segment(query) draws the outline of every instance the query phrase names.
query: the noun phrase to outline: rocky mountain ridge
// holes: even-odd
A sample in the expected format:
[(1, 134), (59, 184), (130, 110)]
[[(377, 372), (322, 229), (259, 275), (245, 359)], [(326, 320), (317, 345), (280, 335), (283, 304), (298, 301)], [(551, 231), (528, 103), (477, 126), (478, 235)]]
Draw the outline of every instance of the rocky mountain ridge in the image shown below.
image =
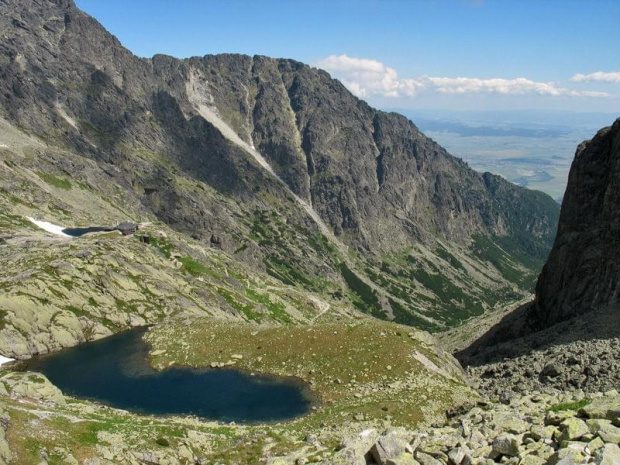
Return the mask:
[[(432, 330), (454, 326), (493, 307), (511, 303), (527, 295), (551, 243), (557, 219), (557, 205), (546, 195), (517, 187), (494, 175), (477, 173), (419, 132), (405, 117), (373, 110), (324, 72), (291, 60), (225, 54), (181, 60), (159, 54), (149, 59), (135, 57), (93, 19), (68, 2), (8, 0), (0, 4), (3, 35), (0, 45), (0, 108), (8, 124), (45, 142), (34, 158), (7, 156), (19, 172), (39, 166), (59, 178), (83, 184), (105, 200), (114, 197), (127, 204), (115, 219), (156, 219), (207, 245), (215, 235), (224, 251), (258, 271), (312, 292), (345, 297), (363, 312)], [(14, 199), (37, 197), (26, 184), (6, 176), (0, 191), (11, 214), (25, 213)], [(58, 208), (71, 213), (61, 220), (83, 227), (86, 205), (67, 206), (60, 198), (43, 212), (47, 219), (59, 221)], [(95, 162), (90, 171), (81, 171), (87, 159)]]

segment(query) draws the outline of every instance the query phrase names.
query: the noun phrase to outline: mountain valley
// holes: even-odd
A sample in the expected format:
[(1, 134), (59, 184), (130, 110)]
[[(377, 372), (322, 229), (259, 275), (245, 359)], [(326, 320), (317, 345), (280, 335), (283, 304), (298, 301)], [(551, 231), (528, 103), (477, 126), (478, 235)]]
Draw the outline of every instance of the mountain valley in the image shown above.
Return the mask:
[[(515, 185), (494, 174), (476, 172), (424, 134), (406, 117), (373, 109), (324, 71), (293, 60), (230, 54), (178, 59), (165, 55), (139, 59), (71, 0), (4, 0), (0, 2), (0, 308), (0, 355), (12, 361), (0, 367), (0, 464), (233, 464), (400, 464), (421, 465), (613, 463), (620, 454), (620, 404), (617, 356), (619, 135), (620, 119), (578, 148), (562, 209), (550, 196)], [(63, 393), (44, 376), (26, 369), (23, 359), (69, 349), (137, 327), (147, 327), (148, 363), (160, 373), (173, 366), (209, 370), (227, 369), (306, 381), (317, 398), (309, 414), (281, 422), (222, 422), (197, 416), (165, 416), (120, 409)], [(111, 229), (70, 238), (59, 230), (92, 227)], [(124, 221), (137, 229), (126, 234), (113, 229)]]

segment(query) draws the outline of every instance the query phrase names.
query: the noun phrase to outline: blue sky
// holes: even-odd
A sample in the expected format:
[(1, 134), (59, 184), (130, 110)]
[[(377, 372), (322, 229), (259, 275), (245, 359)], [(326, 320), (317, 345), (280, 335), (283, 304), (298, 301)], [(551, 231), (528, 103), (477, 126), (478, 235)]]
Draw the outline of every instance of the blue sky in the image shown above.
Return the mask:
[(147, 57), (159, 52), (179, 57), (230, 52), (291, 58), (324, 68), (344, 82), (357, 95), (382, 108), (481, 110), (539, 109), (581, 111), (620, 112), (620, 25), (620, 0), (439, 0), (417, 1), (391, 0), (222, 0), (218, 1), (118, 0), (76, 0), (77, 5), (98, 20), (135, 54)]

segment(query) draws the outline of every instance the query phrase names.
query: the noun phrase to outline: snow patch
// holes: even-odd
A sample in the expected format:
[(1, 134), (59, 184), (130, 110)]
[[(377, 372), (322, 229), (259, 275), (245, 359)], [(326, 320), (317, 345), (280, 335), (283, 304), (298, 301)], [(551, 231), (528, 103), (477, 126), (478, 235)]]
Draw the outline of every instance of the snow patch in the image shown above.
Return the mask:
[(66, 228), (65, 227), (56, 225), (45, 221), (41, 221), (27, 216), (27, 219), (40, 228), (50, 233), (66, 237), (72, 237), (62, 231)]
[(5, 357), (0, 355), (0, 366), (1, 366), (5, 364), (9, 363), (15, 360), (16, 359)]

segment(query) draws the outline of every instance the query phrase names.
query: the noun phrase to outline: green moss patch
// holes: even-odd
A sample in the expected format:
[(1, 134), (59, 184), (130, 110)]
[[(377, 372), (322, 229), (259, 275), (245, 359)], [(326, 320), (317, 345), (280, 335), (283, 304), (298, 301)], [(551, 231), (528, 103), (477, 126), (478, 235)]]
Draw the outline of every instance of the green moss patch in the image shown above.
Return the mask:
[(577, 411), (586, 406), (590, 404), (593, 400), (586, 398), (580, 401), (576, 402), (566, 403), (561, 403), (553, 406), (548, 410), (552, 412), (567, 411)]
[(349, 268), (346, 264), (342, 263), (340, 267), (341, 273), (347, 285), (357, 298), (354, 298), (353, 302), (356, 307), (362, 311), (379, 317), (383, 315), (382, 308), (376, 293), (372, 287), (367, 284), (352, 271)]
[(68, 190), (72, 189), (72, 183), (67, 180), (56, 176), (49, 173), (42, 172), (38, 172), (39, 177), (44, 180), (47, 184), (61, 189)]
[(191, 257), (181, 257), (178, 259), (183, 265), (183, 269), (192, 275), (197, 276), (208, 274), (211, 271), (206, 266)]

